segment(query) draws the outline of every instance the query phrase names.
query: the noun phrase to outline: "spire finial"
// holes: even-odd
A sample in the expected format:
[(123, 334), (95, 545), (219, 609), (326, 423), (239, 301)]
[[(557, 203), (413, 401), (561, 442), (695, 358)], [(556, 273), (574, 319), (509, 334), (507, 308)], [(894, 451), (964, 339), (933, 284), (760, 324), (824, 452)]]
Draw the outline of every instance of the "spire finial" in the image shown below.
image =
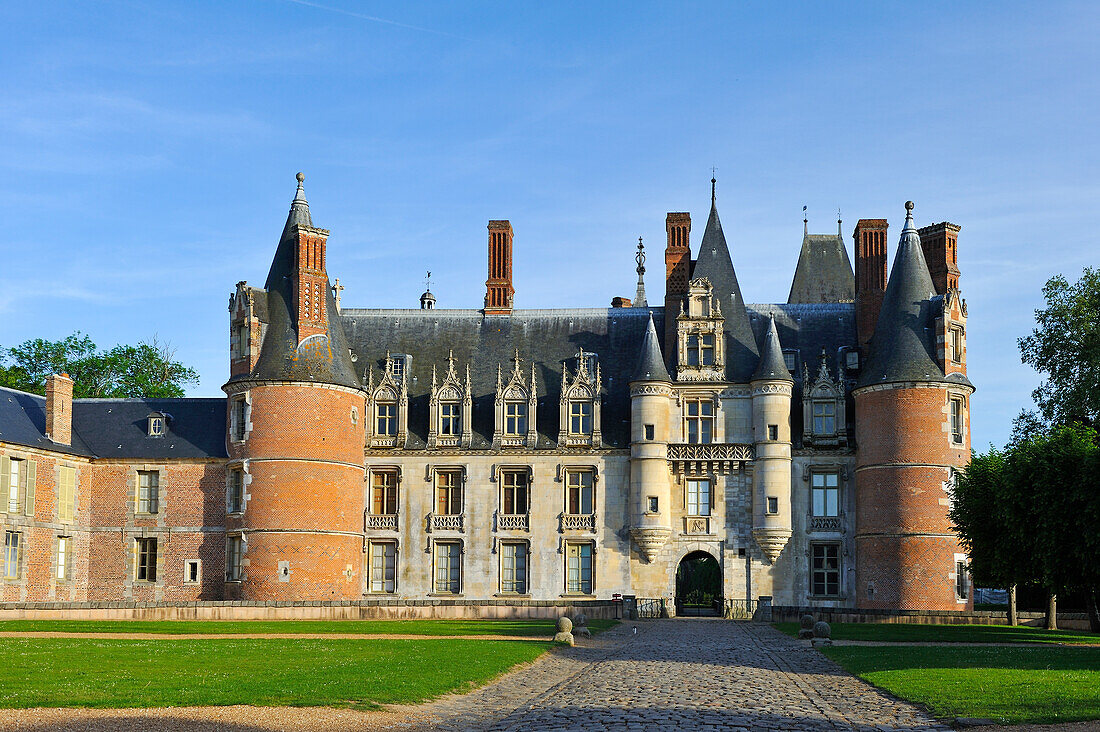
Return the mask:
[(914, 208), (914, 204), (911, 200), (905, 202), (906, 216), (905, 224), (903, 230), (915, 230), (912, 212)]
[(808, 218), (807, 209), (808, 209), (807, 205), (803, 205), (804, 223), (804, 235), (808, 235)]
[(638, 276), (636, 296), (632, 306), (636, 307), (648, 307), (645, 291), (644, 283), (644, 279), (646, 255), (644, 249), (643, 238), (639, 235), (637, 247), (637, 253), (635, 257), (637, 265), (636, 269)]
[(843, 238), (842, 227), (842, 221), (841, 210), (838, 206), (838, 238)]
[(294, 202), (299, 202), (306, 203), (306, 200), (304, 192), (304, 173), (298, 172), (295, 177), (297, 181), (297, 188)]
[(430, 287), (431, 271), (426, 271), (426, 291), (430, 293)]
[(711, 180), (712, 188), (712, 206), (716, 203), (716, 167), (712, 167), (712, 176)]

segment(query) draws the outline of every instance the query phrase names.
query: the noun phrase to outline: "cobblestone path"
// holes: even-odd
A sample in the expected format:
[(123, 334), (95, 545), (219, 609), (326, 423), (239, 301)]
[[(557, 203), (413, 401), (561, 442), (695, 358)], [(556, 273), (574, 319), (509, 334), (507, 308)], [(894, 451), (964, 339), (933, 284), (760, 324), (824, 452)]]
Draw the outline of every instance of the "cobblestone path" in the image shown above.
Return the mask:
[(468, 695), (449, 698), (415, 708), (438, 720), (420, 728), (434, 730), (629, 730), (652, 729), (713, 730), (947, 730), (920, 709), (889, 697), (845, 672), (821, 654), (765, 625), (701, 619), (677, 619), (623, 624), (578, 647), (553, 654)]

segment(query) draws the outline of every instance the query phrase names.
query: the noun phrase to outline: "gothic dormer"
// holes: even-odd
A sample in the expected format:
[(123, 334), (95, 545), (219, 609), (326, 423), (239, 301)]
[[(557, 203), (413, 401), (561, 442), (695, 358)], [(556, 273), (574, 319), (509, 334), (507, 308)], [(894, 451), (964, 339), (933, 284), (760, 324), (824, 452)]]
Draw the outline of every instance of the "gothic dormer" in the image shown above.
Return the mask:
[(570, 376), (568, 365), (563, 363), (560, 404), (559, 445), (563, 447), (591, 446), (598, 447), (602, 444), (600, 424), (601, 414), (601, 404), (600, 393), (601, 375), (600, 368), (596, 354), (586, 353), (581, 349), (576, 357), (576, 371)]
[(689, 283), (688, 294), (682, 305), (677, 321), (678, 340), (677, 381), (720, 381), (724, 379), (725, 363), (725, 341), (723, 337), (723, 319), (719, 300), (714, 294), (710, 280), (704, 277), (695, 279)]
[(472, 440), (472, 390), (469, 366), (466, 366), (465, 379), (460, 381), (456, 370), (453, 352), (449, 352), (447, 363), (447, 371), (441, 383), (438, 380), (435, 366), (433, 363), (431, 390), (429, 404), (430, 419), (427, 444), (427, 448), (448, 447), (470, 448)]
[(525, 379), (521, 365), (522, 361), (517, 350), (513, 359), (513, 367), (508, 381), (504, 382), (500, 363), (498, 369), (494, 406), (495, 419), (494, 424), (493, 449), (504, 447), (521, 447), (534, 448), (537, 443), (536, 418), (537, 400), (537, 391), (535, 366), (532, 362), (529, 380)]
[(804, 423), (803, 442), (805, 446), (833, 447), (847, 445), (847, 432), (845, 420), (845, 392), (842, 379), (833, 380), (828, 367), (828, 355), (823, 347), (816, 376), (811, 377), (808, 366), (803, 363), (803, 419)]
[(266, 325), (261, 318), (263, 307), (256, 301), (261, 300), (266, 304), (266, 292), (250, 286), (245, 281), (237, 282), (234, 294), (230, 296), (229, 306), (230, 318), (230, 363), (232, 376), (249, 374), (255, 366), (259, 356), (264, 330)]
[(381, 380), (375, 386), (373, 366), (369, 369), (367, 383), (367, 421), (365, 425), (367, 444), (371, 448), (394, 447), (404, 447), (407, 439), (408, 399), (407, 380), (404, 355), (393, 355), (387, 354)]

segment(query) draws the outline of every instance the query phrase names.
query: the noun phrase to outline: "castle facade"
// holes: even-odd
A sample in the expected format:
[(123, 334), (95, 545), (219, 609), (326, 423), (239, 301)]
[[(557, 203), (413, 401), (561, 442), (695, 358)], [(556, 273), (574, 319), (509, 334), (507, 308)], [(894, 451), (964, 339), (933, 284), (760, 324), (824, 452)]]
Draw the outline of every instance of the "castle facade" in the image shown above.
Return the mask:
[(449, 599), (677, 598), (685, 562), (704, 560), (718, 566), (718, 598), (833, 607), (960, 610), (972, 607), (963, 551), (947, 519), (955, 471), (970, 459), (970, 383), (966, 376), (966, 305), (959, 292), (956, 224), (915, 228), (911, 203), (887, 277), (887, 220), (862, 218), (854, 228), (854, 272), (842, 234), (805, 235), (787, 303), (745, 304), (713, 196), (700, 244), (693, 246), (688, 213), (668, 213), (663, 302), (648, 304), (639, 243), (637, 296), (606, 308), (515, 310), (510, 222), (490, 220), (484, 308), (475, 310), (441, 309), (429, 290), (415, 309), (344, 308), (325, 268), (328, 231), (314, 226), (299, 173), (298, 187), (264, 287), (238, 283), (229, 303), (230, 374), (223, 399), (74, 400), (67, 376), (50, 376), (45, 398), (0, 388), (0, 503), (4, 540), (0, 601), (111, 601)]

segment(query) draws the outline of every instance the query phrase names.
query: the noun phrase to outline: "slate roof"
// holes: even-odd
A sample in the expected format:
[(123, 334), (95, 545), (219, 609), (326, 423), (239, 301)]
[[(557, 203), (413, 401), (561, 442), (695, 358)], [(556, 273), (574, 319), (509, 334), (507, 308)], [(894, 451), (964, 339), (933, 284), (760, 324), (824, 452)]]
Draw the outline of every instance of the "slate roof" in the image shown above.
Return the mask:
[(791, 304), (804, 304), (854, 301), (855, 286), (853, 268), (847, 253), (842, 235), (820, 235), (806, 233), (804, 237), (788, 300)]
[(84, 456), (92, 456), (90, 448), (84, 443), (79, 434), (72, 434), (72, 444), (68, 446), (55, 443), (45, 437), (45, 397), (0, 386), (0, 441), (39, 449)]
[(724, 332), (726, 343), (726, 379), (735, 382), (747, 382), (756, 368), (759, 357), (757, 342), (752, 333), (737, 278), (718, 214), (712, 187), (712, 205), (696, 261), (691, 275), (692, 279), (706, 277), (713, 286), (713, 293), (719, 301), (724, 319)]
[(640, 349), (637, 363), (630, 381), (661, 381), (668, 382), (672, 380), (665, 365), (665, 361), (660, 348), (660, 344), (653, 320), (651, 315)]
[(764, 334), (764, 341), (758, 366), (753, 375), (751, 380), (781, 380), (790, 381), (794, 380), (785, 364), (782, 348), (778, 334), (774, 316), (769, 316), (768, 324)]

